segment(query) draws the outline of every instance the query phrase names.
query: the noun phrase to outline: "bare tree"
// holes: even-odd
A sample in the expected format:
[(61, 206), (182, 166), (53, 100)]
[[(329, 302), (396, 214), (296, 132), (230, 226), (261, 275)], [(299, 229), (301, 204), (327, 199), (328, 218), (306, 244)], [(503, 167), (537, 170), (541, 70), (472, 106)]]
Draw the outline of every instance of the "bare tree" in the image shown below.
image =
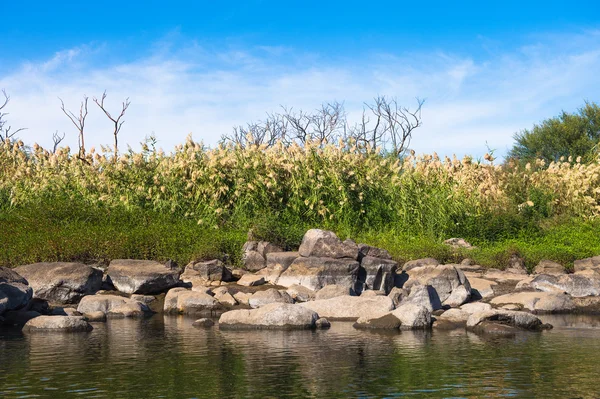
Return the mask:
[(61, 102), (61, 109), (65, 115), (66, 115), (76, 128), (78, 131), (79, 159), (84, 159), (85, 153), (85, 144), (84, 137), (85, 121), (88, 114), (88, 97), (84, 95), (83, 99), (80, 106), (79, 115), (76, 115), (72, 112), (66, 109), (64, 102), (60, 97), (59, 99)]
[(0, 141), (5, 142), (3, 141), (11, 140), (15, 135), (21, 131), (25, 130), (27, 128), (20, 128), (13, 131), (10, 125), (7, 126), (7, 122), (5, 118), (8, 114), (8, 113), (2, 111), (6, 108), (10, 100), (10, 97), (4, 89), (1, 91), (4, 98), (1, 102), (0, 109)]
[(114, 159), (116, 163), (118, 152), (118, 135), (120, 131), (122, 126), (125, 121), (121, 121), (121, 119), (124, 115), (130, 104), (129, 98), (126, 98), (122, 104), (122, 108), (120, 113), (118, 117), (114, 118), (106, 109), (104, 105), (104, 101), (107, 96), (105, 90), (100, 100), (94, 97), (93, 100), (111, 121), (113, 122), (114, 126), (113, 134), (114, 138)]
[(55, 154), (59, 144), (63, 141), (65, 137), (65, 133), (63, 131), (62, 137), (57, 130), (54, 134), (53, 132), (53, 151), (51, 151)]

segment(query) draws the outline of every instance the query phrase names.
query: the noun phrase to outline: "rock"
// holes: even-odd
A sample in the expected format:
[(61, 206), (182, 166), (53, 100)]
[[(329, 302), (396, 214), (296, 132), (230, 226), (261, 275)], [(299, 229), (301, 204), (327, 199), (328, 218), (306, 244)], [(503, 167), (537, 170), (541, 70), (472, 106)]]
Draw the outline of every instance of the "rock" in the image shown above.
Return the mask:
[(471, 249), (475, 248), (472, 245), (462, 238), (452, 238), (445, 240), (443, 243), (454, 248), (458, 248)]
[(566, 274), (566, 271), (563, 265), (559, 264), (559, 263), (548, 260), (541, 260), (536, 266), (534, 270), (534, 274), (540, 274), (559, 275)]
[(5, 312), (3, 316), (6, 324), (11, 325), (24, 325), (30, 320), (38, 317), (42, 315), (39, 312), (22, 309), (17, 310), (13, 310)]
[(230, 306), (234, 306), (238, 304), (237, 300), (230, 294), (227, 292), (224, 293), (219, 295), (215, 295), (215, 297), (218, 301), (220, 303), (223, 305)]
[(471, 287), (471, 290), (478, 294), (480, 298), (486, 299), (494, 296), (494, 291), (493, 287), (498, 285), (498, 283), (494, 281), (480, 278), (469, 278), (469, 282)]
[(579, 274), (555, 275), (542, 274), (535, 277), (530, 283), (531, 287), (541, 291), (552, 292), (564, 292), (574, 297), (596, 296), (600, 295), (600, 276)]
[(458, 307), (465, 303), (470, 299), (471, 295), (471, 287), (468, 288), (464, 285), (462, 285), (457, 287), (452, 291), (450, 295), (441, 305), (453, 307)]
[(469, 303), (465, 304), (460, 307), (460, 310), (470, 315), (474, 313), (487, 311), (492, 309), (492, 306), (490, 304), (482, 302), (472, 302), (474, 303)]
[(91, 322), (104, 322), (108, 319), (105, 313), (101, 311), (95, 311), (97, 312), (93, 312), (86, 314), (84, 314), (83, 317), (86, 321)]
[(28, 321), (23, 328), (23, 331), (28, 332), (48, 331), (65, 332), (88, 332), (93, 330), (93, 326), (81, 317), (73, 316), (40, 316)]
[(27, 280), (14, 271), (8, 268), (0, 266), (0, 315), (7, 311), (19, 309), (25, 307), (31, 299), (33, 295), (33, 290), (28, 284)]
[(237, 280), (243, 276), (243, 275), (248, 273), (248, 271), (238, 268), (236, 268), (231, 270), (231, 273), (234, 279)]
[(338, 259), (341, 258), (348, 258), (356, 260), (358, 257), (358, 246), (353, 242), (349, 240), (342, 242), (333, 232), (317, 229), (311, 229), (306, 232), (299, 249), (300, 256), (305, 257), (322, 257)]
[(358, 244), (359, 256), (359, 261), (368, 256), (376, 258), (383, 259), (391, 260), (392, 258), (387, 250), (375, 247), (365, 244)]
[[(408, 273), (408, 278), (403, 288), (409, 289), (414, 285), (428, 285), (434, 288), (438, 296), (441, 303), (444, 304), (446, 300), (450, 299), (454, 306), (460, 305), (457, 301), (463, 298), (465, 302), (470, 298), (471, 287), (469, 281), (461, 270), (453, 265), (439, 265), (437, 266), (423, 266), (411, 269)], [(458, 290), (457, 294), (451, 297), (454, 290)], [(465, 297), (465, 291), (467, 294)]]
[(266, 255), (266, 267), (258, 272), (258, 274), (264, 276), (266, 281), (272, 284), (276, 284), (281, 274), (293, 263), (295, 259), (299, 257), (298, 252), (273, 252)]
[(317, 313), (307, 308), (297, 305), (282, 303), (272, 303), (256, 309), (248, 310), (236, 310), (227, 312), (221, 315), (219, 323), (221, 329), (309, 329), (316, 327), (316, 321), (320, 318)]
[(379, 290), (387, 294), (394, 286), (394, 278), (398, 265), (396, 261), (370, 256), (364, 256), (361, 261), (361, 270), (359, 271), (358, 280), (359, 285), (361, 285), (363, 289)]
[(316, 299), (314, 298), (316, 293), (312, 290), (306, 287), (299, 285), (293, 285), (289, 287), (286, 291), (295, 302), (305, 302)]
[(315, 327), (318, 329), (327, 329), (331, 327), (331, 323), (325, 318), (319, 318), (315, 323)]
[(517, 293), (507, 294), (493, 298), (490, 303), (494, 305), (503, 305), (512, 304), (519, 305), (524, 308), (533, 312), (537, 312), (558, 313), (573, 310), (575, 306), (570, 296), (561, 293), (539, 292), (519, 292)]
[(400, 329), (425, 329), (431, 327), (431, 312), (426, 307), (410, 303), (402, 304), (390, 313), (400, 320)]
[(412, 303), (427, 308), (431, 312), (442, 308), (442, 305), (438, 296), (434, 288), (430, 286), (424, 285), (417, 285), (412, 287), (410, 293), (407, 298), (402, 301), (401, 304)]
[(585, 270), (593, 270), (600, 271), (600, 255), (588, 258), (587, 258), (574, 261), (574, 271), (577, 272)]
[(347, 296), (341, 296), (333, 298), (321, 300), (317, 300), (298, 304), (298, 306), (302, 306), (312, 310), (319, 314), (319, 316), (328, 318), (330, 320), (347, 320), (352, 321), (364, 316), (373, 316), (382, 315), (394, 309), (392, 299), (386, 296), (369, 297)]
[(395, 330), (400, 328), (401, 324), (400, 320), (394, 315), (390, 312), (385, 313), (376, 316), (364, 316), (358, 319), (353, 325), (354, 328), (361, 329), (376, 329)]
[(512, 330), (497, 326), (502, 325), (528, 331), (540, 331), (546, 329), (553, 328), (549, 325), (545, 324), (536, 316), (526, 312), (504, 310), (502, 309), (495, 309), (472, 314), (467, 321), (467, 328), (479, 333), (502, 333), (511, 332)]
[(507, 268), (506, 268), (505, 272), (508, 273), (515, 275), (524, 275), (528, 274), (525, 265), (524, 259), (515, 254), (512, 254), (509, 260)]
[(293, 285), (301, 285), (306, 287), (315, 291), (320, 289), (327, 285), (337, 284), (354, 288), (357, 283), (360, 265), (358, 261), (346, 258), (342, 259), (338, 259), (323, 257), (298, 257), (293, 262), (278, 278), (277, 283), (279, 286), (289, 287)]
[(238, 280), (237, 284), (243, 286), (257, 286), (265, 284), (265, 278), (262, 276), (250, 274), (246, 274), (239, 279), (241, 280)]
[(56, 307), (54, 308), (53, 308), (50, 314), (50, 315), (57, 316), (81, 316), (83, 315), (74, 308), (70, 308)]
[(355, 294), (354, 290), (350, 287), (333, 284), (332, 285), (328, 285), (322, 288), (316, 292), (315, 297), (316, 300), (328, 299), (333, 298), (339, 296), (349, 295), (354, 296)]
[(29, 285), (33, 290), (33, 297), (40, 298), (56, 304), (66, 304), (78, 302), (83, 296), (95, 294), (101, 288), (103, 276), (102, 271), (80, 263), (52, 262), (48, 263), (38, 263), (19, 266), (15, 270), (28, 281)]
[(258, 308), (272, 303), (293, 303), (292, 298), (284, 291), (282, 292), (272, 288), (269, 289), (255, 292), (250, 298), (248, 302), (250, 307), (254, 308)]
[(247, 305), (249, 305), (249, 300), (253, 294), (242, 292), (241, 291), (234, 294), (233, 295), (234, 299), (240, 304)]
[(283, 250), (279, 247), (268, 242), (262, 241), (258, 242), (254, 241), (249, 241), (244, 244), (242, 251), (243, 251), (242, 257), (245, 269), (254, 272), (262, 269), (266, 267), (266, 258), (269, 253), (276, 252), (282, 252)]
[(194, 321), (192, 325), (195, 327), (208, 328), (212, 327), (215, 324), (213, 320), (206, 318), (201, 318), (195, 321)]
[(360, 296), (366, 297), (373, 296), (384, 296), (386, 295), (385, 292), (381, 291), (366, 290), (361, 293)]
[(101, 312), (108, 315), (109, 314), (113, 317), (136, 317), (141, 315), (140, 311), (143, 315), (152, 313), (146, 305), (140, 302), (125, 297), (114, 295), (101, 295), (97, 294), (83, 297), (78, 306), (77, 311), (82, 314), (91, 314), (95, 312)]
[(422, 259), (418, 259), (409, 261), (404, 264), (402, 268), (403, 271), (407, 272), (415, 268), (425, 266), (435, 266), (439, 265), (439, 263), (436, 259), (432, 258), (424, 258)]
[(522, 280), (518, 281), (516, 285), (515, 286), (515, 290), (519, 291), (520, 290), (524, 290), (533, 289), (533, 287), (531, 287), (531, 283), (534, 279), (536, 277), (532, 276), (528, 276), (530, 277), (523, 278)]
[(223, 311), (223, 306), (213, 297), (205, 293), (178, 288), (174, 288), (169, 291), (165, 297), (164, 308), (164, 312), (170, 314), (186, 314), (208, 316), (213, 316)]
[(214, 260), (195, 262), (191, 262), (186, 266), (181, 278), (182, 281), (196, 285), (206, 285), (216, 281), (220, 282), (223, 281), (227, 282), (233, 280), (233, 273), (224, 265), (222, 261), (216, 259)]
[(504, 271), (496, 269), (489, 269), (485, 271), (482, 277), (486, 279), (494, 280), (499, 283), (510, 282), (517, 282), (523, 280), (528, 275), (525, 273), (516, 273), (506, 270)]
[(154, 294), (164, 292), (178, 284), (180, 272), (177, 267), (170, 263), (164, 264), (152, 261), (142, 260), (118, 259), (112, 261), (107, 269), (107, 273), (115, 287), (121, 292), (132, 294)]
[(469, 316), (469, 314), (462, 310), (453, 308), (446, 311), (439, 316), (437, 316), (433, 324), (433, 328), (445, 330), (449, 330), (466, 327), (466, 323)]
[(45, 300), (38, 298), (32, 298), (28, 304), (25, 308), (25, 310), (30, 310), (35, 311), (41, 314), (48, 315), (50, 315), (51, 312), (49, 303)]
[(397, 307), (403, 300), (409, 296), (409, 291), (405, 289), (396, 287), (392, 288), (392, 289), (388, 295), (392, 300), (395, 307)]
[(514, 311), (521, 310), (522, 308), (520, 305), (512, 304), (501, 305), (501, 309)]

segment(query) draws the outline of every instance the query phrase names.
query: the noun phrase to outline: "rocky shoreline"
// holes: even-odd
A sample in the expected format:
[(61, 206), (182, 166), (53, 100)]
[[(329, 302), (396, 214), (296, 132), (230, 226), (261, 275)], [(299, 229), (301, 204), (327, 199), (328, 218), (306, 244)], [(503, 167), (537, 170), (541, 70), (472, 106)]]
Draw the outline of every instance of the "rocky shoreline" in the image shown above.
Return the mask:
[[(483, 334), (512, 335), (520, 331), (539, 331), (553, 327), (542, 323), (536, 313), (600, 313), (600, 256), (576, 261), (574, 273), (568, 275), (562, 266), (550, 261), (541, 261), (530, 276), (521, 261), (515, 256), (505, 270), (483, 268), (466, 259), (460, 264), (443, 265), (431, 258), (413, 260), (399, 266), (386, 250), (348, 240), (342, 241), (332, 232), (314, 229), (307, 232), (297, 252), (286, 252), (272, 243), (248, 241), (242, 249), (245, 268), (232, 270), (219, 260), (192, 262), (182, 270), (171, 262), (164, 263), (142, 260), (114, 260), (105, 268), (77, 263), (37, 263), (10, 269), (0, 267), (0, 326), (22, 326), (25, 332), (49, 331), (84, 332), (93, 330), (93, 323), (105, 321), (109, 318), (144, 317), (157, 313), (186, 315), (197, 318), (195, 326), (210, 328), (218, 316), (219, 329), (303, 329), (326, 328), (338, 320), (353, 321), (356, 328), (396, 330), (419, 329), (464, 329)], [(450, 239), (448, 245), (470, 247), (463, 239)]]

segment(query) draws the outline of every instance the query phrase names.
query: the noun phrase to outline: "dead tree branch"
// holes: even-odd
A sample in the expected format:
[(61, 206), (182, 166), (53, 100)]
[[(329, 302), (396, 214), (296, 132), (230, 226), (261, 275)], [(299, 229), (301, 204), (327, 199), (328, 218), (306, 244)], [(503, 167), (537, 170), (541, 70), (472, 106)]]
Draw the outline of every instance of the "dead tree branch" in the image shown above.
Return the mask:
[(124, 116), (126, 111), (131, 103), (127, 97), (123, 102), (121, 111), (118, 117), (114, 118), (107, 110), (104, 105), (104, 102), (107, 96), (106, 92), (105, 90), (100, 100), (94, 97), (93, 100), (109, 119), (113, 122), (114, 126), (113, 134), (114, 138), (114, 158), (116, 163), (118, 152), (118, 135), (125, 121), (120, 119)]
[(7, 126), (6, 116), (10, 114), (3, 111), (6, 107), (10, 101), (10, 97), (3, 88), (1, 91), (4, 98), (1, 102), (0, 109), (0, 141), (4, 142), (5, 141), (10, 141), (15, 135), (21, 131), (26, 130), (26, 128), (20, 128), (12, 131), (12, 126), (9, 125)]
[(78, 132), (79, 158), (84, 160), (85, 154), (85, 144), (84, 137), (85, 121), (88, 114), (88, 97), (84, 95), (83, 99), (80, 106), (79, 115), (76, 115), (72, 112), (66, 109), (65, 106), (64, 101), (59, 97), (61, 104), (61, 109), (63, 112), (69, 119), (76, 128)]

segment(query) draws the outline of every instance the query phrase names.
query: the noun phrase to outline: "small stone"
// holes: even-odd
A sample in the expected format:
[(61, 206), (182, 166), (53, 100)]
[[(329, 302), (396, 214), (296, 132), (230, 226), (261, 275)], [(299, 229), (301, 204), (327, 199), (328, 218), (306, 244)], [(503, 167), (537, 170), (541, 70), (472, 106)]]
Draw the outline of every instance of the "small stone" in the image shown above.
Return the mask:
[(250, 274), (246, 274), (239, 279), (241, 280), (238, 280), (237, 284), (243, 286), (258, 286), (264, 284), (265, 284), (265, 280), (263, 276), (261, 276)]
[(331, 327), (331, 323), (325, 318), (320, 318), (316, 321), (315, 325), (317, 329), (327, 329)]
[(195, 327), (204, 328), (209, 328), (215, 325), (214, 321), (208, 318), (201, 318), (195, 321), (194, 321), (192, 325)]

